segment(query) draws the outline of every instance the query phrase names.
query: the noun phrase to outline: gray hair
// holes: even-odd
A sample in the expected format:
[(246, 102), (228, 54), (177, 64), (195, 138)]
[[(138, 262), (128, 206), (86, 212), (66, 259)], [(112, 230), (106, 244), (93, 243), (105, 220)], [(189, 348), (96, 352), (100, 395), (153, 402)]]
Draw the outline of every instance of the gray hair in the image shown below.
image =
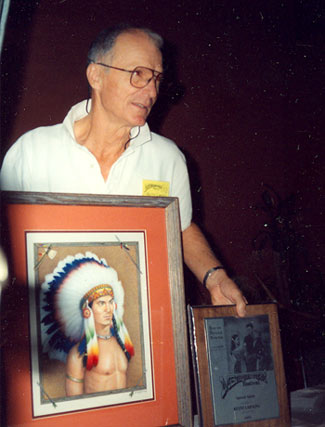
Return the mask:
[(92, 43), (89, 50), (88, 55), (88, 63), (96, 62), (108, 54), (112, 54), (113, 49), (117, 40), (118, 36), (124, 33), (134, 33), (139, 31), (145, 33), (159, 50), (161, 50), (163, 45), (163, 39), (160, 35), (149, 29), (140, 27), (126, 25), (121, 25), (117, 26), (108, 28), (100, 32), (96, 39)]

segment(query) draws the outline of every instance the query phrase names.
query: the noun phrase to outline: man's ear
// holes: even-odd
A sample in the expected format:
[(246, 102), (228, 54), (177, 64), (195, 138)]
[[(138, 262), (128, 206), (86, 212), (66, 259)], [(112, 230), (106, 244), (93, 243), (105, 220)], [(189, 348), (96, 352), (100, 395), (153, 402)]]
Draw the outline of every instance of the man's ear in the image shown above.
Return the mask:
[(95, 64), (92, 63), (88, 65), (86, 72), (87, 79), (92, 89), (100, 89), (102, 84), (102, 70)]

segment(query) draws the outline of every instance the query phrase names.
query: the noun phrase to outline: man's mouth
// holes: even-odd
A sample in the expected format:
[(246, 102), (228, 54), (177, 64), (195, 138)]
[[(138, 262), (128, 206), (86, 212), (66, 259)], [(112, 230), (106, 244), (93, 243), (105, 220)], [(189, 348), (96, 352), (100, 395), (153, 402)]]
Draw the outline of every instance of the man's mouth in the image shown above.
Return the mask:
[(134, 102), (133, 104), (138, 107), (146, 111), (149, 111), (150, 107), (150, 105), (142, 104), (144, 103)]

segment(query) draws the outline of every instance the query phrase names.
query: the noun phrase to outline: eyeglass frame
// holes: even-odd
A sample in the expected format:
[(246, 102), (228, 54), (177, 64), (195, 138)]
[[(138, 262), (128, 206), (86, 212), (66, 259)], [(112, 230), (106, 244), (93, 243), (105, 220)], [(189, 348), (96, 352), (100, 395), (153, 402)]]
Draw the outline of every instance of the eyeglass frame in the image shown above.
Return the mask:
[[(160, 72), (151, 68), (142, 66), (136, 66), (133, 70), (129, 70), (122, 68), (113, 66), (99, 62), (96, 62), (92, 60), (88, 62), (92, 63), (117, 70), (126, 72), (131, 73), (130, 78), (130, 82), (131, 86), (132, 86), (139, 89), (145, 87), (154, 79), (156, 89), (158, 90), (160, 84), (163, 78), (163, 72)], [(132, 84), (132, 80), (133, 74), (139, 68), (143, 68), (152, 72), (152, 76), (147, 82), (144, 86), (136, 86)]]

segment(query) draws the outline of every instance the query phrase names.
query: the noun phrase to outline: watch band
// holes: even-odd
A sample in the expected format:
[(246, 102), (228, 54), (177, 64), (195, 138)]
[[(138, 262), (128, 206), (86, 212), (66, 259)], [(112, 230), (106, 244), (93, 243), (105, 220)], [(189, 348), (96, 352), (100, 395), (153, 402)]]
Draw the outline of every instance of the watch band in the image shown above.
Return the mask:
[(202, 282), (205, 287), (206, 287), (206, 283), (211, 274), (215, 271), (221, 269), (225, 269), (224, 267), (220, 265), (221, 266), (217, 266), (212, 268), (207, 271), (203, 279), (203, 282)]

